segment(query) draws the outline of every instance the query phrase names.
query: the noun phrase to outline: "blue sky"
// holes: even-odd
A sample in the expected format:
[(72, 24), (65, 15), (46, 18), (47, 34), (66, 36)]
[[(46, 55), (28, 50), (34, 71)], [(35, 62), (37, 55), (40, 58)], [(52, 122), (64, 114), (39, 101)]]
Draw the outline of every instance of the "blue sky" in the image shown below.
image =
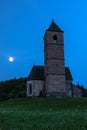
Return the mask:
[[(70, 67), (73, 78), (73, 82), (76, 84), (78, 83), (82, 85), (87, 86), (87, 33), (87, 1), (85, 0), (0, 0), (0, 81), (14, 78), (27, 77), (33, 65), (43, 65), (44, 63), (44, 56), (43, 52), (44, 48), (43, 38), (45, 31), (49, 26), (53, 18), (58, 26), (63, 30), (64, 30), (64, 36), (65, 58), (65, 65)], [(11, 64), (8, 60), (8, 56), (12, 56), (16, 59)]]

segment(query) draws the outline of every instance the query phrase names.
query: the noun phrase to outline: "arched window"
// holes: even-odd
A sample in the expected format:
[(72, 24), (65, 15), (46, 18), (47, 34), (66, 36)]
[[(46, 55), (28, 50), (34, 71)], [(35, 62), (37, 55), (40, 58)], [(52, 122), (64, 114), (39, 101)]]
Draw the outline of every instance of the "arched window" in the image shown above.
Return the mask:
[(53, 37), (53, 43), (57, 43), (57, 36), (55, 34)]
[(30, 84), (29, 87), (29, 94), (32, 94), (32, 84)]

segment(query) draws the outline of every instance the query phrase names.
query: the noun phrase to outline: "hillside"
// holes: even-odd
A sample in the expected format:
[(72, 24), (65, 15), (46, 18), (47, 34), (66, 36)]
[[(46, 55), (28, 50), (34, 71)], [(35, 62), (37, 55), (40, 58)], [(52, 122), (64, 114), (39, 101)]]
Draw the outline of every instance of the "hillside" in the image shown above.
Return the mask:
[(24, 99), (13, 99), (8, 101), (0, 102), (0, 129), (3, 130), (86, 130), (87, 128), (87, 98), (79, 98), (63, 99), (59, 99), (35, 98), (26, 98)]

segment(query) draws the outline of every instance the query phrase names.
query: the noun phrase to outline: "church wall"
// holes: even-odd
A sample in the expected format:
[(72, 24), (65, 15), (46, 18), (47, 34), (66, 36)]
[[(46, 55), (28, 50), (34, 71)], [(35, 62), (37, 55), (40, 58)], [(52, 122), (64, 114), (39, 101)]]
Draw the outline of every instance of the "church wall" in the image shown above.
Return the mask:
[[(33, 91), (33, 81), (27, 81), (26, 86), (26, 94), (27, 98), (29, 95), (31, 98)], [(30, 93), (30, 83), (32, 86), (32, 93)]]
[(38, 96), (42, 95), (43, 91), (44, 81), (42, 80), (34, 80), (34, 96)]
[(64, 60), (51, 59), (51, 61), (49, 58), (45, 64), (45, 74), (56, 74), (54, 75), (59, 74), (60, 75), (65, 74), (64, 61)]
[(82, 97), (82, 90), (76, 86), (74, 84), (73, 86), (73, 97)]
[[(40, 96), (40, 93), (41, 95), (43, 91), (44, 81), (42, 80), (34, 80), (30, 81), (27, 81), (27, 83), (26, 87), (27, 87), (26, 91), (26, 95), (29, 96)], [(30, 94), (30, 83), (32, 86), (32, 92)]]
[[(65, 75), (48, 75), (46, 78), (46, 82), (45, 86), (47, 86), (46, 89), (46, 93), (50, 93), (55, 92), (60, 93), (64, 92), (63, 93), (65, 92), (66, 94), (65, 84), (64, 80), (65, 82)], [(51, 79), (51, 80), (50, 81), (50, 79)]]
[(66, 85), (67, 97), (73, 97), (73, 91), (72, 86), (72, 82), (73, 81), (69, 80), (67, 82), (66, 80)]
[[(47, 31), (45, 36), (47, 37), (44, 37), (45, 42), (44, 40), (45, 44), (49, 44), (52, 43), (53, 39), (53, 36), (56, 35), (57, 35), (58, 40), (58, 44), (63, 44), (63, 32), (59, 32), (55, 31), (56, 32), (52, 31)], [(50, 32), (50, 36), (49, 34)]]
[[(44, 52), (45, 50), (45, 61), (50, 58), (52, 57), (53, 58), (58, 59), (62, 58), (60, 59), (64, 59), (64, 46), (63, 45), (53, 44), (55, 45), (51, 44), (46, 46)], [(61, 54), (61, 52), (62, 52), (62, 53)]]
[[(45, 78), (45, 91), (46, 95), (50, 95), (51, 96), (53, 95), (55, 97), (64, 97), (66, 94), (65, 76), (65, 71), (64, 56), (64, 45), (63, 36), (63, 32), (62, 32), (58, 30), (52, 29), (54, 30), (47, 30), (45, 34), (44, 41), (44, 60), (45, 68), (44, 66)], [(53, 37), (56, 36), (56, 39)], [(54, 28), (54, 27), (55, 26), (51, 27)]]

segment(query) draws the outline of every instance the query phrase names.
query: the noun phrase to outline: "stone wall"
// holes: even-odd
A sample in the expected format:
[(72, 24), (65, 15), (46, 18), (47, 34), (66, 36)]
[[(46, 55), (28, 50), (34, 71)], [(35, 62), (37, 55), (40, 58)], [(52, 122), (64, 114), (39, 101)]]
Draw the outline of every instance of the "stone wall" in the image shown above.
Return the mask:
[[(45, 35), (44, 40), (45, 44), (48, 44), (52, 43), (53, 39), (53, 36), (56, 35), (57, 37), (58, 44), (63, 44), (63, 32), (59, 32), (55, 31), (56, 32), (52, 31), (47, 31)], [(49, 34), (50, 34), (50, 35), (49, 36)]]
[(65, 75), (65, 69), (64, 64), (64, 60), (52, 59), (48, 59), (45, 64), (45, 75), (50, 74), (61, 75)]
[[(66, 92), (65, 77), (65, 71), (64, 56), (64, 49), (63, 36), (63, 32), (53, 31), (47, 31), (44, 38), (44, 61), (45, 65), (44, 70), (45, 68), (44, 72), (45, 70), (45, 94), (50, 96), (59, 97), (57, 96), (62, 97), (66, 96)], [(56, 36), (56, 42), (54, 42), (54, 36)]]
[(56, 97), (60, 96), (58, 97), (62, 96), (60, 97), (64, 96), (62, 97), (66, 96), (66, 92), (65, 81), (65, 76), (63, 75), (47, 75), (46, 78), (46, 83), (45, 81), (46, 85), (45, 83), (46, 95), (49, 96), (47, 95), (54, 97), (52, 96), (53, 94), (55, 98)]
[(82, 97), (82, 89), (78, 87), (75, 85), (73, 85), (73, 97)]
[[(62, 58), (60, 59), (64, 59), (64, 45), (52, 44), (54, 43), (47, 45), (45, 47), (45, 62), (46, 60), (46, 59), (53, 58), (58, 59)], [(62, 53), (61, 54), (61, 52), (62, 52)]]
[(67, 97), (73, 97), (73, 93), (72, 82), (73, 81), (70, 80), (66, 81), (66, 85)]
[[(30, 81), (27, 81), (27, 83), (26, 87), (27, 87), (26, 91), (26, 95), (29, 96), (39, 96), (43, 93), (44, 81), (42, 80), (34, 80)], [(32, 93), (30, 95), (30, 83), (32, 86)]]

